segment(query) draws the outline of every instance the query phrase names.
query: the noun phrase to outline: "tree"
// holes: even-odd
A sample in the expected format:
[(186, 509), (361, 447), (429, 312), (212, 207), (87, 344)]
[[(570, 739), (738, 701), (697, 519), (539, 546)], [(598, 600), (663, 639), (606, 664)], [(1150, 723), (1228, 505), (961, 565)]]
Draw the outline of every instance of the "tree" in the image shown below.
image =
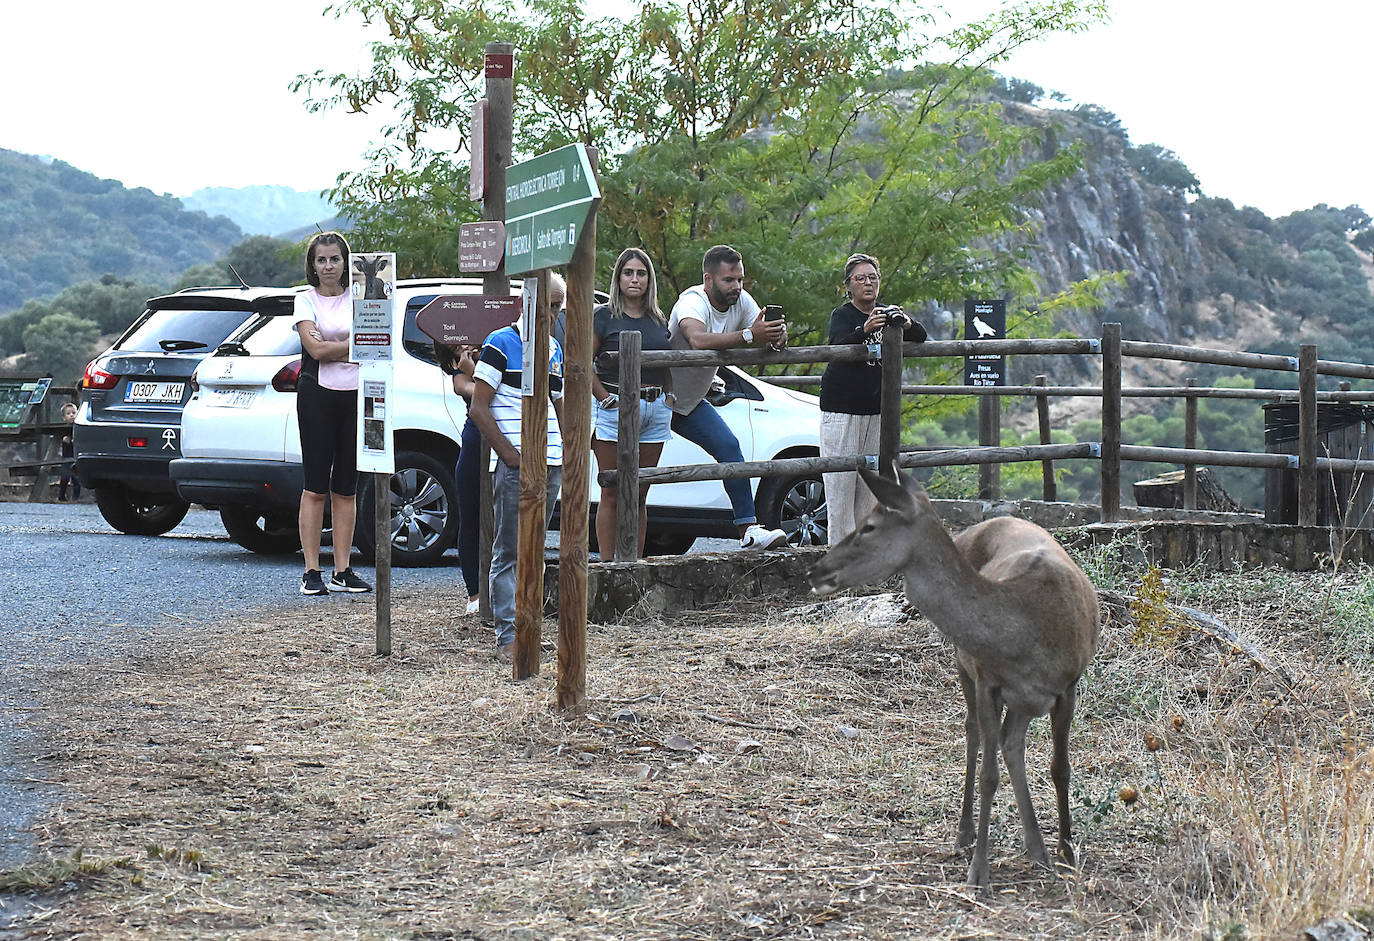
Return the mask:
[(1157, 185), (1182, 192), (1201, 193), (1200, 181), (1172, 151), (1155, 144), (1147, 144), (1137, 147), (1130, 147), (1128, 154), (1132, 166), (1148, 181)]
[(888, 300), (908, 303), (987, 290), (1024, 294), (1031, 288), (1008, 236), (1028, 228), (1024, 209), (1051, 180), (1063, 178), (1077, 165), (1075, 153), (1055, 149), (1038, 130), (1009, 126), (990, 94), (990, 67), (1018, 46), (1051, 32), (1080, 29), (1104, 12), (1097, 0), (1047, 0), (1012, 4), (985, 19), (933, 37), (934, 15), (918, 5), (836, 0), (641, 0), (631, 17), (588, 19), (577, 0), (533, 0), (525, 16), (501, 1), (452, 6), (435, 0), (341, 0), (337, 13), (385, 22), (392, 38), (374, 47), (374, 67), (362, 76), (317, 73), (297, 78), (313, 109), (393, 107), (399, 116), (362, 170), (342, 175), (330, 198), (354, 219), (363, 242), (397, 248), (404, 273), (435, 274), (452, 270), (457, 224), (470, 215), (463, 161), (436, 144), (465, 146), (469, 103), (480, 96), (484, 43), (507, 38), (518, 48), (514, 150), (524, 157), (576, 140), (600, 148), (604, 199), (598, 228), (601, 268), (625, 245), (643, 245), (655, 258), (666, 298), (700, 280), (700, 253), (714, 241), (737, 245), (760, 293), (788, 308), (791, 318), (818, 329), (837, 299), (838, 271), (846, 254), (861, 246), (884, 259)]
[(92, 321), (81, 318), (69, 312), (61, 311), (47, 315), (24, 331), (25, 355), (22, 368), (30, 372), (52, 376), (61, 381), (74, 380), (97, 351), (95, 347), (100, 335), (99, 327)]
[(301, 260), (304, 251), (295, 243), (287, 240), (264, 235), (256, 235), (244, 239), (231, 247), (224, 261), (226, 266), (232, 265), (239, 275), (251, 285), (274, 286), (286, 286), (302, 281), (305, 276)]

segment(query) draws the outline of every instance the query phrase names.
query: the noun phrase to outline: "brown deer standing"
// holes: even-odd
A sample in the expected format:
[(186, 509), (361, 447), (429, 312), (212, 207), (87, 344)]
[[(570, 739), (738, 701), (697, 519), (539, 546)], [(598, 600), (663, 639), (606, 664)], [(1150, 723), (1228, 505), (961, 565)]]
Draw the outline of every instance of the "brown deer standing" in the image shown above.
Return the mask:
[[(1051, 773), (1057, 796), (1059, 856), (1071, 866), (1074, 862), (1068, 794), (1070, 774), (1068, 743), (1078, 681), (1093, 655), (1099, 634), (1100, 615), (1095, 587), (1052, 536), (1038, 525), (1016, 518), (996, 518), (977, 524), (951, 539), (918, 481), (901, 473), (901, 484), (861, 468), (860, 473), (880, 504), (853, 534), (831, 549), (809, 575), (815, 593), (823, 595), (848, 587), (879, 582), (900, 571), (905, 577), (906, 598), (955, 645), (960, 684), (966, 701), (966, 771), (956, 849), (975, 847), (967, 876), (970, 886), (988, 885), (987, 838), (992, 805), (1000, 777), (997, 756), (999, 740), (1015, 796), (1029, 859), (1048, 869), (1049, 861), (1025, 777), (1025, 738), (1030, 719), (1050, 713), (1053, 738)], [(975, 844), (972, 791), (982, 745), (979, 813)]]

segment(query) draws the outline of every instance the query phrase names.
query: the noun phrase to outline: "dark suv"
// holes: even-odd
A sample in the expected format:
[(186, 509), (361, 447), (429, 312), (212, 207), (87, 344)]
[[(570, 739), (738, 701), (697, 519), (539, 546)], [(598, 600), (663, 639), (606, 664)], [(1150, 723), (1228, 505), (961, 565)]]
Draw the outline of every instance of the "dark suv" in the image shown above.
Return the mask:
[(128, 534), (157, 535), (171, 530), (183, 519), (190, 506), (178, 496), (167, 471), (170, 461), (181, 456), (180, 439), (182, 408), (191, 395), (190, 377), (197, 365), (236, 329), (260, 313), (289, 313), (298, 289), (250, 287), (193, 288), (148, 300), (147, 308), (111, 347), (88, 365), (82, 380), (83, 402), (73, 431), (76, 471), (83, 485), (94, 490), (98, 507), (109, 525)]

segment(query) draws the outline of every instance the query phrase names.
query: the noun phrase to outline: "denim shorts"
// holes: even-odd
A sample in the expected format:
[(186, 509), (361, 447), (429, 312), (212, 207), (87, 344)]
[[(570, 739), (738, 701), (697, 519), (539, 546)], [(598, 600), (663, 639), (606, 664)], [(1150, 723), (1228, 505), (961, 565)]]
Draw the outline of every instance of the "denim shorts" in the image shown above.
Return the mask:
[[(651, 402), (639, 400), (641, 424), (640, 444), (662, 443), (671, 439), (670, 423), (672, 414), (663, 395)], [(595, 433), (598, 440), (611, 442), (618, 441), (618, 421), (619, 407), (606, 409), (593, 400), (593, 411), (595, 415)]]

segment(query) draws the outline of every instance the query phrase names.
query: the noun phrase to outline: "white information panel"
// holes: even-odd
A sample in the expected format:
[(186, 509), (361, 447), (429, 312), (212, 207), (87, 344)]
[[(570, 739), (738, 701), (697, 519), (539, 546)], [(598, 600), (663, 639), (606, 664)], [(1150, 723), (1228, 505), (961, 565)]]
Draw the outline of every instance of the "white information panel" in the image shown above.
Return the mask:
[(350, 334), (350, 360), (359, 364), (357, 457), (357, 469), (364, 473), (393, 473), (395, 468), (391, 408), (393, 392), (393, 354), (396, 335), (393, 294), (396, 267), (394, 252), (356, 252), (350, 259), (353, 308), (353, 322)]
[(522, 342), (522, 375), (521, 386), (522, 396), (531, 397), (534, 393), (534, 359), (535, 345), (534, 341), (536, 320), (538, 279), (531, 277), (523, 280), (521, 321), (520, 326)]

